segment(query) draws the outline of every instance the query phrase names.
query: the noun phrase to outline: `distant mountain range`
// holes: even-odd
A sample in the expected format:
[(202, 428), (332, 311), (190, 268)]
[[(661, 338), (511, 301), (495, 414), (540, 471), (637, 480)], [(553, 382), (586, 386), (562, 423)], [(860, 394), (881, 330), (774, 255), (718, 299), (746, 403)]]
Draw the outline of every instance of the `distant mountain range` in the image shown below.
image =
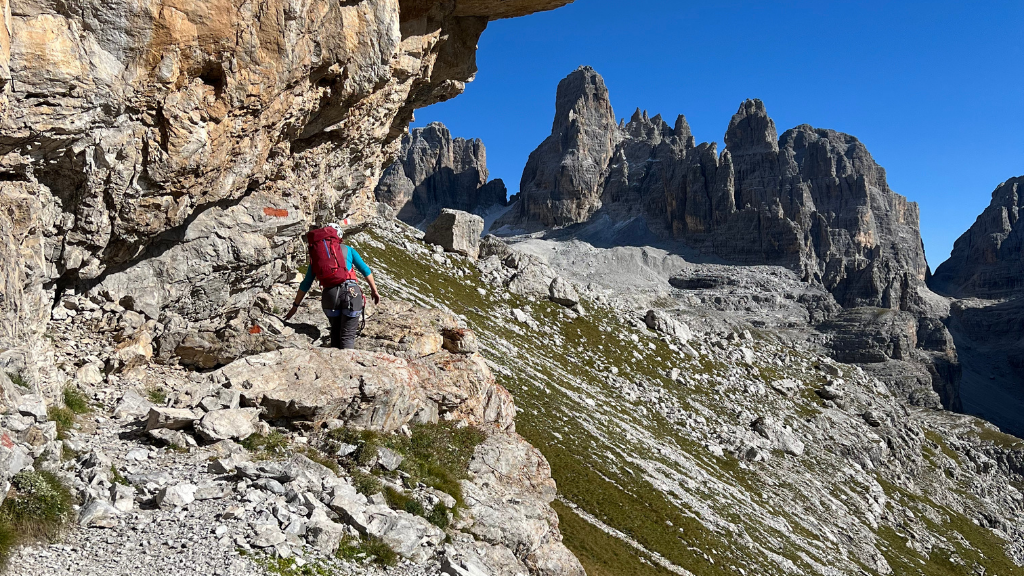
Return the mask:
[[(377, 190), (377, 198), (399, 209), (399, 217), (416, 224), (447, 206), (481, 214), (502, 207), (505, 211), (490, 229), (501, 236), (541, 232), (609, 245), (671, 244), (680, 252), (735, 265), (779, 265), (796, 272), (805, 282), (825, 288), (843, 310), (820, 328), (836, 335), (837, 357), (866, 357), (860, 347), (874, 348), (881, 338), (887, 362), (911, 360), (913, 374), (887, 366), (881, 378), (927, 405), (919, 387), (907, 382), (922, 381), (921, 367), (944, 407), (963, 410), (960, 388), (963, 370), (969, 401), (966, 408), (1020, 434), (1024, 432), (1024, 345), (1016, 335), (1024, 325), (1024, 312), (1007, 303), (966, 304), (939, 297), (1012, 299), (1024, 289), (1024, 225), (1018, 225), (1020, 178), (1011, 179), (995, 190), (992, 204), (957, 242), (950, 258), (931, 276), (920, 234), (918, 205), (889, 188), (884, 170), (855, 136), (802, 124), (779, 135), (761, 100), (745, 100), (727, 126), (721, 154), (716, 143), (696, 144), (683, 114), (671, 124), (638, 108), (628, 122), (617, 122), (603, 78), (591, 67), (580, 67), (558, 84), (552, 133), (531, 153), (523, 173), (519, 194), (506, 205), (495, 182), (487, 183), (482, 142), (453, 139), (438, 123), (412, 132), (403, 143), (401, 160), (388, 169)], [(911, 325), (892, 325), (876, 333), (862, 325), (860, 308), (890, 309), (907, 313)], [(1000, 343), (961, 359), (956, 343), (978, 339)], [(1004, 326), (985, 320), (995, 305), (1002, 317), (1022, 319)], [(835, 331), (875, 333), (870, 339), (844, 337)], [(903, 339), (905, 352), (890, 343)]]

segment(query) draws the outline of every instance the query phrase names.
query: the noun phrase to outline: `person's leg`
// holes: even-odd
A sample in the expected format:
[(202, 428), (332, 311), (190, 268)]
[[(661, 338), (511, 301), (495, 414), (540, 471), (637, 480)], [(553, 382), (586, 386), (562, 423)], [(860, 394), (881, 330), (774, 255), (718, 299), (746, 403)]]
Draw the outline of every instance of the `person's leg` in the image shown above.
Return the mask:
[(331, 348), (342, 348), (342, 332), (344, 317), (342, 316), (336, 316), (328, 318), (330, 325)]
[(344, 315), (339, 318), (341, 326), (340, 331), (341, 348), (346, 349), (353, 349), (355, 340), (359, 329), (361, 315), (350, 317)]
[(337, 310), (340, 305), (339, 301), (341, 290), (341, 286), (335, 286), (324, 290), (321, 299), (322, 309), (328, 319), (330, 326), (331, 347), (336, 348), (341, 348), (341, 331), (343, 318), (339, 316)]

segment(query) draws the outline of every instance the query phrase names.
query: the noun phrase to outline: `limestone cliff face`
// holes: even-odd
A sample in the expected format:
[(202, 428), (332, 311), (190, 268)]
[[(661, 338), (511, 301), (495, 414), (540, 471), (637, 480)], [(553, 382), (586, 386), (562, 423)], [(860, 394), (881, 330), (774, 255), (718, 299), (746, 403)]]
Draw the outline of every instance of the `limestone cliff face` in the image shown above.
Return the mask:
[(479, 139), (468, 140), (452, 137), (449, 130), (441, 123), (432, 123), (426, 127), (413, 130), (404, 138), (398, 160), (385, 170), (375, 190), (376, 199), (396, 209), (398, 218), (413, 225), (433, 221), (444, 207), (472, 213), (506, 205), (507, 189), (500, 179), (488, 182), (485, 146)]
[(957, 297), (998, 298), (1018, 294), (1024, 291), (1024, 261), (1020, 258), (1024, 247), (1024, 224), (1020, 224), (1019, 213), (1024, 203), (1020, 197), (1024, 189), (1024, 176), (1008, 179), (993, 191), (991, 202), (974, 223), (955, 243), (949, 259), (939, 265), (929, 284), (938, 292)]
[[(0, 186), (5, 205), (0, 228), (9, 244), (3, 257), (5, 340), (21, 332), (41, 332), (45, 306), (55, 291), (91, 289), (145, 303), (148, 315), (170, 306), (195, 319), (241, 304), (280, 270), (288, 243), (310, 222), (366, 214), (381, 167), (396, 151), (414, 109), (456, 96), (474, 75), (476, 42), (490, 19), (517, 16), (566, 4), (570, 0), (418, 0), (308, 1), (121, 2), (0, 0)], [(198, 309), (189, 302), (208, 302)]]
[(587, 220), (601, 205), (602, 175), (620, 138), (607, 89), (602, 77), (589, 67), (581, 67), (560, 82), (557, 90), (555, 115), (551, 134), (530, 156), (524, 171), (520, 187), (520, 199), (515, 209), (499, 222), (521, 224), (538, 224), (545, 227), (567, 225)]
[[(779, 135), (761, 100), (745, 100), (732, 118), (724, 135), (725, 150), (720, 153), (715, 142), (696, 145), (685, 117), (679, 116), (672, 126), (661, 117), (636, 110), (629, 122), (615, 127), (605, 84), (591, 68), (574, 71), (559, 86), (557, 113), (552, 135), (530, 155), (517, 204), (495, 225), (498, 232), (534, 231), (539, 228), (577, 225), (566, 233), (612, 245), (647, 245), (668, 240), (739, 265), (780, 265), (796, 272), (803, 281), (826, 289), (847, 312), (820, 326), (838, 359), (861, 363), (914, 404), (959, 409), (960, 364), (950, 335), (941, 320), (949, 311), (925, 287), (928, 268), (918, 227), (918, 206), (888, 188), (885, 173), (858, 139), (843, 133), (801, 125)], [(879, 308), (908, 312), (897, 322), (863, 322), (879, 317)]]
[[(725, 134), (726, 151), (719, 155), (715, 143), (695, 145), (687, 122), (681, 115), (671, 127), (659, 115), (652, 118), (638, 110), (628, 123), (616, 128), (608, 123), (614, 117), (603, 82), (594, 70), (580, 68), (559, 85), (558, 107), (553, 134), (533, 153), (525, 171), (519, 204), (497, 225), (529, 229), (531, 225), (564, 226), (589, 221), (599, 209), (617, 223), (636, 218), (659, 237), (680, 240), (704, 252), (741, 264), (779, 264), (798, 271), (804, 279), (825, 286), (843, 306), (875, 306), (907, 310), (921, 305), (915, 289), (924, 283), (927, 267), (918, 229), (918, 207), (887, 187), (885, 173), (856, 137), (803, 125), (779, 135), (761, 100), (746, 100), (733, 117)], [(571, 109), (566, 103), (586, 104)]]
[(1015, 177), (1001, 184), (992, 194), (991, 204), (978, 216), (976, 221), (955, 243), (950, 257), (938, 267), (928, 283), (936, 292), (956, 298), (951, 305), (950, 330), (963, 357), (964, 373), (963, 389), (964, 407), (970, 413), (983, 416), (1004, 430), (1019, 435), (1024, 434), (1024, 341), (1021, 337), (1024, 317), (1024, 263), (1021, 256), (1024, 249), (1024, 225), (1020, 223), (1021, 193), (1024, 189), (1024, 177)]

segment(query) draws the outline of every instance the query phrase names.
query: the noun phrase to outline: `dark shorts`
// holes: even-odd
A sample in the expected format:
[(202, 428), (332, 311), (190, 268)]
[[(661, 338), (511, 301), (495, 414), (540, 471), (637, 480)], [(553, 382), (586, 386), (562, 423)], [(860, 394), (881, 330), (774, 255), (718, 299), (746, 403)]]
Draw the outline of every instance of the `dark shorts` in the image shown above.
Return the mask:
[(358, 334), (361, 320), (361, 316), (350, 317), (341, 315), (328, 318), (330, 323), (331, 347), (335, 348), (350, 349), (354, 348), (355, 339)]
[[(357, 284), (346, 283), (326, 289), (321, 300), (322, 308), (330, 323), (331, 348), (354, 349), (354, 342), (359, 330), (362, 317), (362, 294)], [(359, 298), (359, 310), (355, 311), (342, 309), (347, 297)], [(357, 292), (351, 292), (352, 285), (354, 285)]]

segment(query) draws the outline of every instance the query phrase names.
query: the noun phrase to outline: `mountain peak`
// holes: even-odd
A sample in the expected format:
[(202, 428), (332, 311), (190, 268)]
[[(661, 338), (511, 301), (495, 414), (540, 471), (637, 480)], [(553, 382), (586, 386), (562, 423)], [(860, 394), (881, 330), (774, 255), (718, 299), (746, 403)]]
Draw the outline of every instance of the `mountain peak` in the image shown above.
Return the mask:
[(778, 137), (776, 127), (773, 120), (768, 116), (764, 103), (758, 99), (748, 99), (741, 104), (737, 112), (732, 118), (724, 138), (727, 147), (731, 150), (733, 155), (742, 154), (772, 152), (778, 152)]
[(930, 286), (938, 292), (961, 298), (998, 298), (1010, 296), (1024, 292), (1024, 266), (1021, 261), (1021, 254), (1024, 249), (1024, 226), (1019, 217), (1023, 202), (1021, 196), (1024, 191), (1024, 175), (1004, 181), (993, 191), (991, 203), (978, 217), (973, 225), (956, 240), (949, 259), (939, 265), (931, 279)]
[(676, 120), (674, 128), (674, 135), (684, 144), (686, 148), (693, 148), (695, 144), (694, 138), (692, 135), (691, 129), (684, 115), (680, 114)]
[(553, 133), (559, 132), (569, 125), (574, 118), (582, 116), (606, 118), (614, 125), (614, 116), (609, 97), (609, 93), (602, 76), (589, 66), (581, 66), (571, 73), (559, 83), (556, 95), (556, 112), (553, 124)]

